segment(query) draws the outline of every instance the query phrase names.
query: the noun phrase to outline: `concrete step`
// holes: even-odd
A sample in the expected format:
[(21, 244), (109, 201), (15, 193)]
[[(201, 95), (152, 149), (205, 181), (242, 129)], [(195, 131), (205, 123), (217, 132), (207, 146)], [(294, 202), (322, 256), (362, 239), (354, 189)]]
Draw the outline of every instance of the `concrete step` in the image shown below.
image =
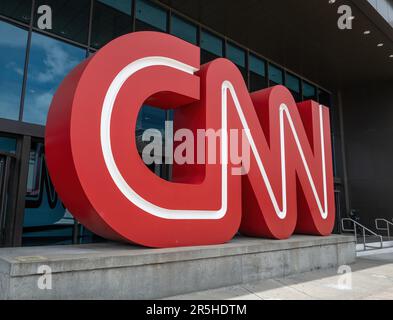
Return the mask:
[[(277, 277), (282, 277), (309, 271), (335, 267), (353, 263), (355, 259), (355, 240), (353, 236), (333, 235), (326, 237), (296, 235), (286, 240), (277, 240), (237, 237), (228, 243), (219, 245), (162, 249), (150, 249), (119, 243), (108, 243), (66, 246), (7, 248), (0, 249), (0, 299), (153, 299), (218, 288)], [(38, 285), (42, 278), (41, 266), (47, 266), (50, 271), (52, 290), (42, 290)]]

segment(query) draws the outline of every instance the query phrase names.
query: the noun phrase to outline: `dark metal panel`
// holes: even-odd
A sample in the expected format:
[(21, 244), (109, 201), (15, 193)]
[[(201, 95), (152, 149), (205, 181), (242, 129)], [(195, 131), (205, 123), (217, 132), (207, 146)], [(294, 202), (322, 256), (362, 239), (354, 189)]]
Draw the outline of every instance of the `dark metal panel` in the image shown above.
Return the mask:
[(45, 132), (45, 127), (40, 125), (26, 123), (24, 122), (10, 120), (6, 119), (1, 119), (0, 117), (0, 132), (4, 132), (13, 134), (24, 135), (28, 135), (40, 138), (44, 138)]
[(393, 190), (393, 171), (392, 167), (393, 157), (393, 81), (350, 88), (342, 91), (343, 115), (345, 138), (346, 158), (348, 173), (348, 183), (351, 201), (351, 208), (357, 210), (361, 223), (374, 229), (374, 218), (384, 218), (392, 221), (393, 215), (393, 204), (392, 200)]
[(343, 106), (342, 95), (340, 91), (337, 95), (336, 99), (336, 103), (337, 109), (339, 113), (339, 131), (341, 143), (341, 149), (342, 159), (341, 168), (343, 172), (342, 174), (343, 182), (343, 187), (345, 195), (344, 197), (345, 201), (345, 206), (347, 213), (348, 213), (351, 207), (350, 196), (350, 192), (348, 182), (348, 173), (346, 157), (345, 138), (345, 129), (343, 119)]
[(25, 201), (27, 186), (28, 169), (31, 144), (31, 136), (23, 136), (20, 140), (18, 144), (17, 157), (18, 159), (15, 172), (15, 178), (14, 182), (16, 186), (15, 203), (15, 207), (13, 216), (8, 222), (8, 230), (7, 234), (9, 235), (7, 241), (7, 245), (14, 246), (21, 246), (22, 241), (23, 225), (25, 205)]
[(15, 155), (7, 153), (0, 152), (0, 246), (6, 245), (7, 229), (7, 221), (9, 216), (12, 212), (13, 207), (12, 204), (13, 194), (12, 181), (13, 175), (13, 171), (15, 164)]

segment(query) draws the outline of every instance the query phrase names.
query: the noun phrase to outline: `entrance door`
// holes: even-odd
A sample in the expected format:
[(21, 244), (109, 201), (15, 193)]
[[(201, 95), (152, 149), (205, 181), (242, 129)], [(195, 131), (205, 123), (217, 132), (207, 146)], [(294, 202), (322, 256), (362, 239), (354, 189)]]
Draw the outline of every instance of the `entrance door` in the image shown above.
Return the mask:
[(71, 213), (66, 209), (58, 195), (50, 178), (46, 165), (45, 158), (44, 143), (42, 139), (32, 138), (30, 146), (30, 151), (28, 157), (28, 166), (23, 223), (22, 246), (71, 244), (97, 241), (101, 240), (94, 235), (75, 221)]
[(22, 245), (27, 246), (36, 245), (59, 244), (71, 244), (72, 242), (75, 222), (72, 216), (64, 206), (58, 196), (51, 181), (45, 164), (44, 147), (43, 141), (33, 139), (31, 143), (29, 158), (27, 182), (22, 241)]

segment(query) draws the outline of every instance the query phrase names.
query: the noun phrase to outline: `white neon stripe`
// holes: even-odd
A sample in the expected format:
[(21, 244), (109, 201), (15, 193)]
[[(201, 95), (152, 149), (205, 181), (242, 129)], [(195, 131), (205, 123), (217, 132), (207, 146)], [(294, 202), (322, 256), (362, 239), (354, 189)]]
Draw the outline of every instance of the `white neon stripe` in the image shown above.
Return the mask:
[[(184, 72), (189, 74), (193, 74), (198, 70), (190, 66), (166, 57), (147, 57), (134, 61), (121, 70), (112, 82), (105, 97), (101, 117), (101, 142), (104, 159), (109, 172), (113, 180), (123, 195), (135, 205), (144, 211), (155, 216), (166, 219), (221, 219), (227, 213), (227, 192), (222, 191), (222, 205), (219, 211), (201, 210), (175, 210), (160, 207), (148, 201), (139, 195), (125, 180), (121, 174), (115, 162), (112, 151), (111, 144), (110, 135), (111, 117), (115, 100), (121, 88), (127, 79), (137, 72), (145, 68), (156, 66), (167, 66)], [(222, 190), (226, 190), (227, 182), (227, 170), (223, 176), (222, 182), (226, 187), (222, 186)], [(228, 157), (223, 150), (223, 158)], [(223, 141), (228, 138), (223, 135)]]
[(230, 81), (224, 81), (222, 85), (222, 124), (221, 169), (222, 173), (221, 190), (221, 208), (217, 210), (179, 210), (160, 207), (148, 201), (135, 192), (122, 176), (115, 162), (112, 151), (110, 136), (111, 117), (115, 100), (125, 81), (135, 73), (145, 68), (155, 66), (167, 66), (192, 75), (198, 70), (179, 61), (165, 57), (153, 56), (134, 61), (121, 70), (112, 82), (105, 97), (101, 117), (100, 137), (104, 159), (109, 172), (116, 185), (126, 198), (139, 208), (148, 213), (161, 218), (176, 220), (184, 219), (189, 220), (211, 220), (223, 218), (227, 212), (228, 198), (228, 178), (227, 174), (228, 156), (228, 137), (227, 104), (229, 91), (235, 104), (236, 109), (249, 142), (260, 172), (278, 217), (284, 219), (287, 213), (285, 154), (284, 115), (286, 115), (304, 166), (322, 218), (326, 219), (328, 214), (326, 170), (325, 165), (325, 153), (322, 106), (320, 106), (319, 113), (321, 133), (322, 161), (324, 202), (324, 209), (323, 209), (318, 195), (296, 131), (290, 114), (286, 105), (282, 104), (280, 108), (280, 143), (281, 157), (283, 210), (280, 209), (261, 159), (234, 88)]

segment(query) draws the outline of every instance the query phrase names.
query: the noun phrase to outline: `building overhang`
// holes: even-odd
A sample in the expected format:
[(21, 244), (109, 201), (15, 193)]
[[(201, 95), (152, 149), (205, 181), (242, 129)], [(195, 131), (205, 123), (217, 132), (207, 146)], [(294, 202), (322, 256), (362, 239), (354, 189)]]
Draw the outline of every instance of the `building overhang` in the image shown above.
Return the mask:
[[(278, 0), (254, 0), (232, 1), (221, 0), (207, 1), (183, 0), (162, 0), (161, 2), (234, 41), (297, 73), (302, 75), (332, 91), (359, 84), (365, 84), (393, 80), (393, 58), (389, 57), (393, 52), (393, 29), (368, 1), (364, 0), (340, 1), (330, 4), (328, 0), (298, 0), (294, 1)], [(338, 12), (339, 5), (350, 5), (354, 17), (352, 30), (340, 30), (337, 23), (340, 16)], [(367, 30), (372, 32), (367, 35), (363, 34)], [(378, 47), (378, 43), (383, 43), (383, 47)]]

